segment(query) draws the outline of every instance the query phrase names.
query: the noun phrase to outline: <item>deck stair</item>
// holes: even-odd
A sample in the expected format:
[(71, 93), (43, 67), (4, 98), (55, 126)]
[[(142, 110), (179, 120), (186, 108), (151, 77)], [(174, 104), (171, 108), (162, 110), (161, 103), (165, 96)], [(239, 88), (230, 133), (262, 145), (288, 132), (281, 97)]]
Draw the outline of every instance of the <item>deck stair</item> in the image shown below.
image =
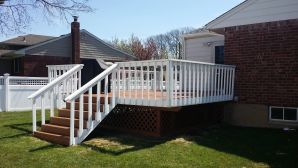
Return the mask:
[[(57, 144), (68, 146), (70, 141), (70, 103), (66, 103), (66, 108), (60, 109), (58, 109), (58, 115), (53, 117), (50, 117), (49, 123), (47, 123), (41, 126), (40, 130), (34, 132), (34, 136), (47, 141)], [(75, 113), (74, 130), (74, 137), (76, 138), (78, 137), (79, 125), (79, 100), (76, 100), (75, 105), (75, 110), (74, 115)], [(84, 95), (83, 122), (83, 128), (87, 130), (88, 118), (88, 95)], [(92, 122), (96, 123), (95, 119), (96, 105), (96, 95), (92, 95), (92, 104), (94, 108), (91, 109), (94, 109), (92, 113)], [(104, 102), (104, 98), (101, 94), (100, 103), (101, 113), (103, 113)], [(108, 100), (110, 104), (111, 101), (110, 96)]]

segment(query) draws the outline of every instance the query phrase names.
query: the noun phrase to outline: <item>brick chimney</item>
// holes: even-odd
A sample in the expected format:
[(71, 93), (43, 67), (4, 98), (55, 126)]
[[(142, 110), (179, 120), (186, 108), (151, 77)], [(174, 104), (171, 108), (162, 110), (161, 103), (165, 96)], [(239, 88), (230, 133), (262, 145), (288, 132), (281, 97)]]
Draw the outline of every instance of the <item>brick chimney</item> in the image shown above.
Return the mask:
[(78, 21), (78, 16), (73, 16), (74, 20), (71, 24), (71, 28), (72, 44), (72, 54), (71, 63), (74, 64), (80, 64), (80, 23)]

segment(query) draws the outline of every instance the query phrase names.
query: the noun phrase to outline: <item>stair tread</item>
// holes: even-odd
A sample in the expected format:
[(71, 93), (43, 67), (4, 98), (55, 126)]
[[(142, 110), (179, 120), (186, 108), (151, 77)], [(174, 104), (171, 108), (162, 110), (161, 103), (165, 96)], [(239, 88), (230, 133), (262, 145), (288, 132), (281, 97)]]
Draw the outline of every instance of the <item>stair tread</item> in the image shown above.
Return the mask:
[(51, 133), (40, 131), (36, 131), (32, 134), (34, 134), (34, 136), (39, 138), (50, 142), (68, 146), (69, 144), (69, 136), (67, 136)]
[[(70, 127), (68, 126), (59, 125), (55, 124), (44, 124), (43, 126), (42, 124), (41, 131), (43, 132), (52, 133), (60, 135), (69, 136), (70, 132)], [(74, 137), (75, 136), (76, 138), (77, 134), (78, 129), (76, 128), (74, 128), (75, 133)]]
[[(64, 119), (70, 120), (70, 118), (69, 117), (65, 117), (55, 116), (50, 118)], [(78, 119), (74, 118), (76, 119), (74, 120), (80, 120)]]
[(71, 128), (67, 126), (63, 126), (54, 124), (45, 124), (41, 126), (53, 127), (67, 129)]
[(39, 133), (49, 135), (56, 136), (57, 137), (61, 137), (69, 139), (69, 136), (59, 135), (61, 134), (50, 133), (42, 131), (35, 131), (34, 134), (37, 133)]
[[(60, 117), (54, 116), (56, 117), (51, 117), (50, 120), (50, 124), (57, 125), (65, 126), (69, 126), (70, 122), (70, 118), (68, 117)], [(79, 126), (79, 119), (77, 118), (75, 118), (74, 121), (75, 128), (78, 128)], [(83, 128), (87, 128), (87, 124), (88, 120), (87, 119), (83, 119)]]
[[(70, 109), (66, 108), (61, 108), (63, 109), (58, 109), (59, 112), (59, 110), (66, 111), (70, 111)], [(75, 110), (73, 111), (78, 112), (80, 111), (75, 109)], [(83, 112), (87, 112), (89, 111), (83, 110)], [(93, 113), (95, 113), (94, 111)]]

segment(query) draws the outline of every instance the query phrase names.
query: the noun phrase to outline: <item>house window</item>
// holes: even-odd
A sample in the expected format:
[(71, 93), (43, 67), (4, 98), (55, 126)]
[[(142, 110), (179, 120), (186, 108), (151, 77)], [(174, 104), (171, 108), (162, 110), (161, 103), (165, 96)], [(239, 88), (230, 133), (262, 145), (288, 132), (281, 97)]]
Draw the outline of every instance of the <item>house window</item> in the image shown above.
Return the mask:
[(224, 64), (224, 46), (215, 46), (215, 63), (218, 64)]
[(21, 60), (20, 58), (15, 58), (17, 59), (14, 59), (13, 63), (14, 73), (16, 73), (20, 72), (20, 68)]
[(283, 121), (298, 122), (298, 117), (297, 119), (298, 113), (298, 108), (286, 107), (277, 107), (271, 106), (269, 112), (269, 119), (273, 121)]

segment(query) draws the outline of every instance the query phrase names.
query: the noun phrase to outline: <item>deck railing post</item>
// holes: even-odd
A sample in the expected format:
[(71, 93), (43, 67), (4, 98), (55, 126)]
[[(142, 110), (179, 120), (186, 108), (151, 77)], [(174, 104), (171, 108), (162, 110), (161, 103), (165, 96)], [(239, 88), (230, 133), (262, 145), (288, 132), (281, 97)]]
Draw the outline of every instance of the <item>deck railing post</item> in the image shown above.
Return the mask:
[(70, 137), (69, 141), (70, 140), (69, 144), (72, 145), (74, 145), (75, 141), (74, 143), (74, 124), (75, 126), (74, 119), (75, 118), (74, 115), (75, 106), (75, 102), (76, 101), (72, 100), (70, 106)]
[(168, 79), (169, 79), (168, 82), (168, 86), (169, 102), (169, 106), (172, 106), (173, 100), (173, 63), (170, 59), (168, 62), (168, 70), (169, 68), (168, 75), (169, 76)]
[(36, 99), (32, 99), (32, 127), (34, 133), (37, 129), (36, 128)]
[(9, 83), (10, 79), (10, 74), (6, 73), (4, 75), (4, 87), (5, 95), (4, 93), (5, 97), (4, 98), (5, 102), (5, 106), (4, 110), (7, 111), (9, 111), (10, 107), (10, 98), (9, 87), (10, 81)]
[(116, 104), (115, 99), (115, 94), (116, 86), (115, 81), (116, 83), (116, 76), (115, 78), (116, 72), (115, 70), (113, 73), (112, 71), (112, 101), (111, 108), (112, 110), (115, 106), (115, 102)]
[(79, 100), (79, 136), (81, 136), (83, 132), (83, 125), (84, 115), (83, 113), (84, 109), (83, 105), (84, 107), (84, 95), (82, 95), (84, 94), (80, 95)]

